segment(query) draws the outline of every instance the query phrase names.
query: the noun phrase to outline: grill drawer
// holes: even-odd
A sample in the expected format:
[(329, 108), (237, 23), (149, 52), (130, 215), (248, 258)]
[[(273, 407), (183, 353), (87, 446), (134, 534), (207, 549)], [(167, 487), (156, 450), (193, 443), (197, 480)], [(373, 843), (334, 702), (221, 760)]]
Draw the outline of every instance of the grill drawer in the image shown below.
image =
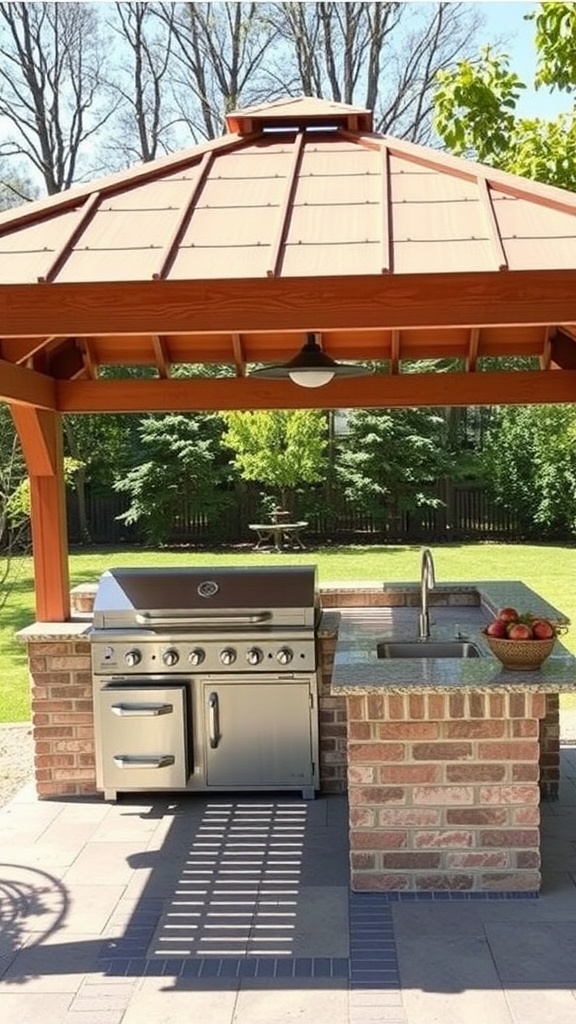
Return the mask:
[(186, 740), (186, 688), (182, 685), (136, 687), (127, 685), (112, 684), (104, 687), (96, 694), (97, 776), (98, 785), (105, 791), (117, 790), (185, 788), (188, 775)]

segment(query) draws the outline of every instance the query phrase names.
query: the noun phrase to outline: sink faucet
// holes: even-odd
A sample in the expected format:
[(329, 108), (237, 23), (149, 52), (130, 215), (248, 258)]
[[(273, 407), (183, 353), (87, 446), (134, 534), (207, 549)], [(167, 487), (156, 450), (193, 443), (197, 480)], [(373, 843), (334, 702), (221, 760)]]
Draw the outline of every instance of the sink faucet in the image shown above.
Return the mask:
[(426, 547), (422, 552), (420, 585), (421, 587), (421, 611), (419, 617), (419, 639), (427, 639), (430, 635), (430, 624), (428, 608), (428, 592), (435, 587), (435, 574), (433, 558), (430, 550)]

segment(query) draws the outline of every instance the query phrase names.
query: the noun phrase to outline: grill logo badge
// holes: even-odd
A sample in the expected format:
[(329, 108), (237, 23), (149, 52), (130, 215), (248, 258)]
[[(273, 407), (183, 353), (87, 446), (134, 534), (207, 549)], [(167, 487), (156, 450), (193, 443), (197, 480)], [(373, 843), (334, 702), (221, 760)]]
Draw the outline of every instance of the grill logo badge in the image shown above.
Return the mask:
[(198, 595), (203, 598), (209, 598), (215, 596), (220, 588), (217, 582), (208, 580), (198, 584), (197, 591)]

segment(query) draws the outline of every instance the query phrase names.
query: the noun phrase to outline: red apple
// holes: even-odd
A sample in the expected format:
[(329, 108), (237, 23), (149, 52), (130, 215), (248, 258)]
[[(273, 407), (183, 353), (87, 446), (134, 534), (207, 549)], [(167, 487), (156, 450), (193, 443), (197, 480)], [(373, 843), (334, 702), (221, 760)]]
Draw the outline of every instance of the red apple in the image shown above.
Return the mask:
[(518, 611), (512, 607), (505, 607), (500, 609), (498, 613), (497, 618), (506, 623), (513, 623), (518, 621), (519, 615)]
[(497, 618), (486, 627), (486, 634), (498, 638), (507, 638), (507, 626), (505, 622)]
[(535, 619), (532, 623), (532, 631), (535, 638), (540, 639), (548, 639), (553, 638), (556, 634), (555, 627), (548, 620), (542, 619)]
[(531, 627), (524, 623), (512, 623), (508, 628), (508, 639), (513, 640), (520, 640), (533, 639), (533, 635)]

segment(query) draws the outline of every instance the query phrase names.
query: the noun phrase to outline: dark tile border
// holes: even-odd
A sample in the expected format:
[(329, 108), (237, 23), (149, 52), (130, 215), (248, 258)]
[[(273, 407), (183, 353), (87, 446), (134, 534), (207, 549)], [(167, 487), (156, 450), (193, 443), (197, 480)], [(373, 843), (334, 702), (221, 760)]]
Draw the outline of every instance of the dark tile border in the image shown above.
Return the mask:
[(401, 990), (392, 909), (396, 903), (449, 902), (487, 900), (524, 900), (538, 898), (539, 892), (461, 892), (457, 891), (399, 892), (381, 893), (349, 893), (349, 957), (197, 957), (147, 957), (147, 951), (161, 916), (160, 901), (151, 901), (139, 909), (121, 937), (102, 941), (100, 961), (103, 972), (108, 976), (142, 977), (167, 975), (192, 978), (345, 978), (351, 989)]

